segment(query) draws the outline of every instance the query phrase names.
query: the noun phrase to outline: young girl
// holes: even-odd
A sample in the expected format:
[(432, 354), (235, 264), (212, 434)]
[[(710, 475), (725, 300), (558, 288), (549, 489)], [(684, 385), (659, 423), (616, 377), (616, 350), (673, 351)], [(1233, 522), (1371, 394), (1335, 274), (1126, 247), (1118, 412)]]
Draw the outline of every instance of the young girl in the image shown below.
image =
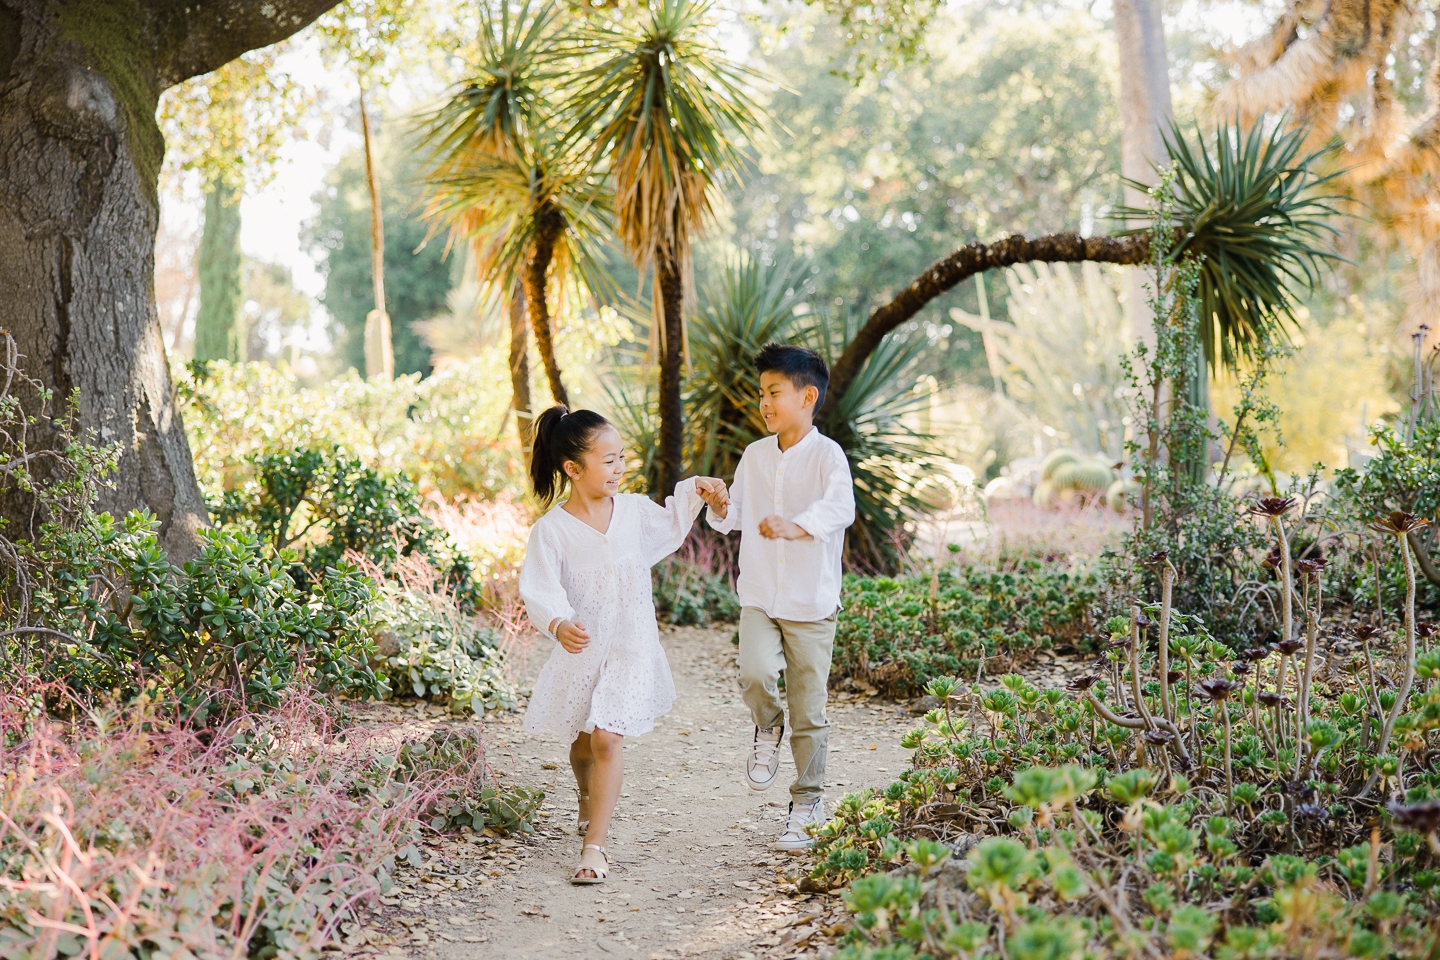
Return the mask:
[(723, 504), (724, 483), (704, 477), (681, 481), (663, 508), (644, 496), (617, 493), (625, 468), (625, 452), (619, 432), (598, 413), (555, 406), (543, 412), (535, 423), (530, 475), (540, 502), (549, 504), (569, 483), (570, 497), (538, 520), (530, 534), (518, 586), (531, 622), (559, 642), (536, 682), (524, 723), (526, 730), (570, 741), (570, 761), (580, 797), (579, 830), (585, 838), (580, 863), (570, 881), (576, 884), (601, 884), (609, 874), (605, 842), (622, 781), (622, 739), (649, 733), (656, 718), (669, 712), (676, 692), (659, 639), (651, 590), (651, 567), (683, 544), (703, 504)]

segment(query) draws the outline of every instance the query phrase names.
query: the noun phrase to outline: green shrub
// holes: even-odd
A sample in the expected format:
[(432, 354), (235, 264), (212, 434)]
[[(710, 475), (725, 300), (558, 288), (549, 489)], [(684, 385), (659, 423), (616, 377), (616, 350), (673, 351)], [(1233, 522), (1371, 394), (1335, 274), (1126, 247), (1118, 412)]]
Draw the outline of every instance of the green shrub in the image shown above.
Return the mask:
[(653, 596), (657, 614), (664, 622), (679, 626), (701, 626), (721, 622), (733, 622), (739, 618), (740, 608), (738, 597), (726, 577), (710, 571), (700, 564), (678, 556), (668, 558), (655, 566), (652, 572)]
[(832, 675), (854, 677), (896, 694), (914, 693), (935, 676), (961, 674), (993, 673), (1055, 644), (1079, 644), (1090, 627), (1099, 594), (1095, 576), (1028, 558), (1012, 570), (945, 564), (928, 573), (895, 578), (848, 576), (845, 581), (844, 606), (838, 618)]
[(379, 601), (372, 610), (377, 627), (378, 674), (391, 691), (427, 699), (443, 699), (454, 713), (469, 711), (481, 715), (488, 711), (513, 709), (519, 700), (519, 689), (506, 676), (496, 631), (482, 624), (476, 615), (459, 608), (448, 591), (426, 591), (387, 581), (379, 587)]
[(421, 556), (438, 569), (466, 602), (475, 600), (471, 564), (436, 523), (422, 513), (416, 486), (404, 475), (384, 473), (337, 449), (324, 450), (297, 448), (258, 455), (252, 459), (253, 477), (211, 503), (211, 513), (219, 524), (237, 525), (258, 535), (278, 550), (293, 546), (311, 571), (334, 565), (351, 550), (364, 556), (388, 573), (401, 557)]
[(157, 541), (158, 521), (136, 512), (119, 525), (107, 514), (91, 515), (72, 529), (48, 525), (39, 540), (22, 545), (34, 601), (30, 614), (42, 627), (17, 624), (4, 642), (7, 662), (46, 681), (61, 682), (83, 697), (133, 696), (145, 688), (151, 697), (172, 699), (198, 722), (235, 706), (274, 707), (288, 688), (300, 684), (357, 697), (377, 696), (383, 687), (369, 666), (373, 581), (343, 561), (299, 582), (292, 575), (297, 557), (290, 551), (277, 552), (245, 532), (227, 529), (202, 529), (200, 555), (178, 568), (168, 562)]

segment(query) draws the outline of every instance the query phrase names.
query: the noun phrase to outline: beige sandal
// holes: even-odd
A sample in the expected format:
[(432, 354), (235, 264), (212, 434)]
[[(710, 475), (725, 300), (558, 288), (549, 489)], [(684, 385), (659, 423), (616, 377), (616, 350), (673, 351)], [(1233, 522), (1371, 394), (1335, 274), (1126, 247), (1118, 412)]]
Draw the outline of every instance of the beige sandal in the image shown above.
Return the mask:
[[(583, 837), (588, 831), (590, 819), (577, 819), (577, 823), (576, 835)], [(584, 803), (588, 804), (590, 799), (588, 795), (582, 794), (577, 790), (577, 818), (579, 814), (578, 808), (580, 803)]]
[[(593, 885), (603, 883), (608, 876), (608, 854), (603, 846), (595, 844), (585, 844), (582, 849), (581, 861), (569, 882), (574, 885)], [(584, 861), (585, 851), (592, 850), (598, 851), (604, 860), (604, 866), (586, 865)], [(594, 877), (581, 877), (581, 871), (589, 871), (595, 873)]]

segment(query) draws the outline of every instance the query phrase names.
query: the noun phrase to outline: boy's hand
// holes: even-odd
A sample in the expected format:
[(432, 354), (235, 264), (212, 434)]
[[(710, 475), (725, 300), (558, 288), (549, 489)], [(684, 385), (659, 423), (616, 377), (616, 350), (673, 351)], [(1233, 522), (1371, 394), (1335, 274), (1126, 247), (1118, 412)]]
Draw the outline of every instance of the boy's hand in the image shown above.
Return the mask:
[(566, 652), (574, 654), (584, 651), (590, 640), (588, 632), (582, 623), (569, 620), (563, 620), (555, 631), (556, 638)]
[(696, 482), (697, 492), (710, 509), (723, 519), (726, 515), (729, 502), (728, 491), (723, 481), (713, 478), (699, 477)]
[(764, 519), (759, 523), (758, 532), (767, 539), (779, 539), (792, 540), (808, 538), (810, 536), (808, 532), (796, 524), (782, 517), (775, 515)]

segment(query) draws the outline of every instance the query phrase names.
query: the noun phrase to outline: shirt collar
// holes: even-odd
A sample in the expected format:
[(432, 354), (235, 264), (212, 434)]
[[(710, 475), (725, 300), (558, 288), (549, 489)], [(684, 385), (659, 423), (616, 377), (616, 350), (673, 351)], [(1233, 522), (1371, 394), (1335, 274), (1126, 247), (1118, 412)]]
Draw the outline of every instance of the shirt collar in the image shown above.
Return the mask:
[(787, 456), (807, 446), (819, 433), (818, 427), (812, 425), (811, 429), (795, 444), (787, 450), (780, 450), (778, 442), (778, 434), (773, 435), (776, 441), (776, 448), (782, 457)]

